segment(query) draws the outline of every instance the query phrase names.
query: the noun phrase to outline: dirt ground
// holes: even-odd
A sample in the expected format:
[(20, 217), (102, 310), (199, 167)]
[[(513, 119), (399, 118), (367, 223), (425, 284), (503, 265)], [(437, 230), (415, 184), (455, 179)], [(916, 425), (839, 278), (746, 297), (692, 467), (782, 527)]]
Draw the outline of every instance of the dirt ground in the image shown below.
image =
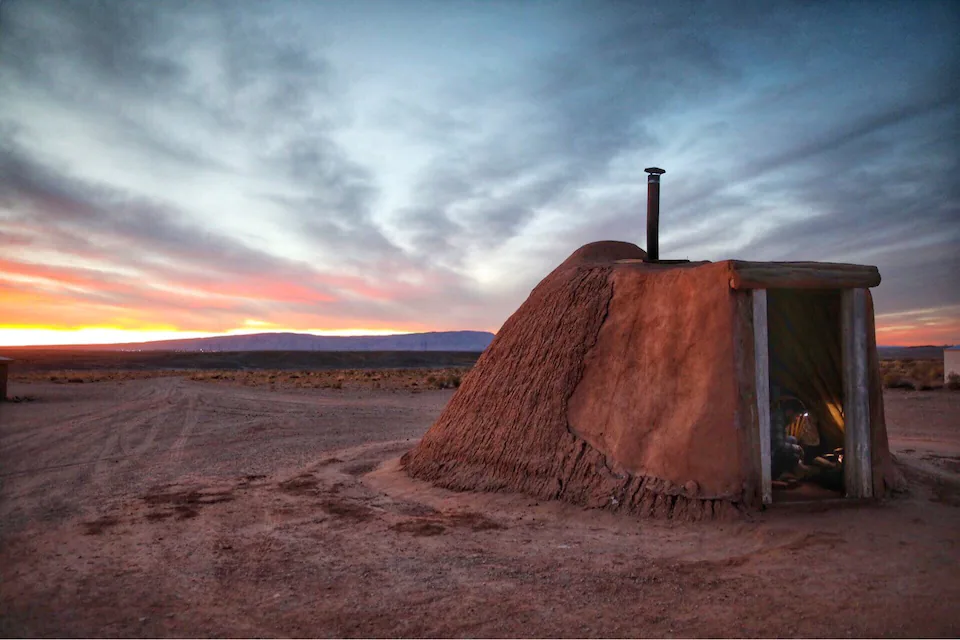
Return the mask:
[(9, 393), (32, 401), (0, 404), (0, 634), (23, 636), (880, 636), (958, 636), (960, 628), (960, 393), (891, 391), (885, 397), (891, 444), (907, 476), (907, 492), (878, 504), (823, 508), (780, 506), (741, 522), (686, 524), (652, 521), (505, 494), (457, 494), (412, 481), (397, 470), (397, 459), (429, 426), (454, 391), (371, 388), (278, 388), (161, 377), (72, 384), (13, 382)]

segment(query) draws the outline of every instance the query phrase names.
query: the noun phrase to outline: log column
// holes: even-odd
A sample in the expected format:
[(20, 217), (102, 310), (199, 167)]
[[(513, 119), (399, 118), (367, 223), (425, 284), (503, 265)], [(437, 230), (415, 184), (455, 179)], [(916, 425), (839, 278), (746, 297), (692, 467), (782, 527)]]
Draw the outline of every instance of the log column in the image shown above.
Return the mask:
[(866, 317), (867, 319), (866, 289), (846, 289), (842, 295), (842, 325), (844, 392), (844, 481), (847, 498), (870, 498), (873, 494), (872, 469), (870, 445), (870, 413)]

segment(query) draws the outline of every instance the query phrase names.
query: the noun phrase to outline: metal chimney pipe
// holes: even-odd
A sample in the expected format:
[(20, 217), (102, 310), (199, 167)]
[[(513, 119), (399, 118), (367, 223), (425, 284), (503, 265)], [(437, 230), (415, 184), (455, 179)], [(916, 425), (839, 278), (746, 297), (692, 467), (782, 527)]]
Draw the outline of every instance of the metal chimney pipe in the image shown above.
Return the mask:
[(660, 176), (665, 173), (665, 170), (655, 167), (649, 167), (644, 170), (648, 175), (647, 229), (647, 255), (649, 261), (654, 262), (659, 261), (659, 249), (658, 244), (659, 222), (660, 187)]

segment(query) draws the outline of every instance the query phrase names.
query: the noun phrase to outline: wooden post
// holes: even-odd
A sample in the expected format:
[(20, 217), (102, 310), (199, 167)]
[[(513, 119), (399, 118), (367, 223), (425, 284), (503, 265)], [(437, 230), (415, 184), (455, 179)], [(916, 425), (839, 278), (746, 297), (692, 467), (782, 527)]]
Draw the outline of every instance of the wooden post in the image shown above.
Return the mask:
[(7, 397), (8, 365), (11, 359), (0, 357), (0, 402), (5, 401)]
[(738, 400), (735, 422), (738, 426), (738, 434), (741, 450), (741, 458), (744, 470), (743, 497), (744, 506), (753, 509), (761, 508), (762, 504), (761, 458), (759, 436), (760, 431), (756, 397), (755, 352), (753, 320), (753, 301), (752, 290), (731, 291), (735, 303), (736, 315), (733, 345), (735, 354)]
[(870, 420), (866, 312), (866, 289), (845, 289), (842, 294), (842, 330), (843, 352), (844, 390), (844, 481), (847, 498), (870, 498), (873, 494), (872, 467), (870, 445)]
[(769, 356), (767, 310), (767, 291), (762, 289), (752, 290), (756, 392), (759, 432), (762, 503), (767, 504), (772, 503), (771, 452), (771, 417), (769, 379)]

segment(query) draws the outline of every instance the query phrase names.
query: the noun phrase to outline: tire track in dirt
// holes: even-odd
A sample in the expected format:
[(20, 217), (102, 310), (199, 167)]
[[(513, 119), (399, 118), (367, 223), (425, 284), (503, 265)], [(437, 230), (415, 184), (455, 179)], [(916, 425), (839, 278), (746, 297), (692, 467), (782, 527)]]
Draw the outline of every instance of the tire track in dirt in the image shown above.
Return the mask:
[(158, 391), (155, 384), (122, 386), (113, 402), (104, 403), (95, 393), (92, 398), (82, 400), (77, 403), (56, 403), (59, 416), (57, 425), (38, 421), (28, 421), (25, 428), (16, 433), (3, 433), (0, 439), (4, 448), (8, 450), (31, 445), (39, 441), (44, 449), (51, 450), (66, 442), (73, 443), (87, 435), (87, 427), (94, 427), (93, 431), (97, 435), (96, 426), (115, 417), (118, 412), (123, 411), (135, 415), (152, 405), (152, 398)]
[[(165, 382), (146, 414), (130, 422), (127, 427), (134, 439), (139, 435), (139, 441), (129, 453), (135, 456), (141, 456), (147, 454), (151, 449), (163, 427), (168, 423), (168, 418), (178, 410), (178, 391), (180, 387), (179, 380), (173, 379), (161, 379)], [(142, 433), (143, 426), (147, 427), (146, 432)]]
[[(88, 418), (75, 426), (93, 426), (100, 427), (89, 430), (89, 434), (92, 439), (100, 439), (104, 434), (103, 425), (108, 427), (108, 436), (98, 455), (89, 461), (94, 465), (94, 475), (103, 470), (102, 464), (111, 460), (116, 463), (146, 451), (163, 422), (157, 418), (172, 408), (170, 398), (175, 387), (176, 379), (156, 379), (144, 389), (138, 391), (132, 400), (123, 400), (110, 411), (97, 412), (97, 416)], [(138, 445), (137, 432), (145, 425), (151, 425), (144, 439), (148, 443), (145, 448), (142, 442)]]
[[(64, 468), (86, 465), (96, 465), (108, 457), (123, 458), (140, 453), (145, 447), (137, 447), (139, 428), (153, 420), (146, 438), (155, 438), (162, 423), (156, 416), (161, 398), (169, 398), (177, 379), (161, 378), (142, 384), (120, 387), (114, 401), (106, 403), (109, 407), (93, 411), (82, 411), (78, 414), (67, 413), (58, 424), (43, 420), (29, 420), (26, 427), (15, 438), (3, 434), (0, 445), (10, 456), (4, 467), (5, 475), (29, 474), (37, 470)], [(81, 460), (71, 457), (67, 459), (57, 455), (63, 445), (70, 443), (72, 451), (97, 451), (96, 455), (84, 455)], [(104, 402), (95, 395), (89, 401), (99, 406)], [(165, 405), (168, 410), (174, 409), (169, 402)]]
[(115, 439), (108, 439), (108, 446), (112, 440), (115, 446), (107, 448), (98, 458), (90, 478), (91, 489), (112, 500), (135, 490), (135, 470), (143, 470), (152, 466), (151, 454), (156, 437), (169, 422), (167, 418), (179, 410), (179, 380), (172, 378), (157, 379), (145, 396), (146, 400), (137, 403), (134, 408), (124, 407), (111, 418), (106, 419), (109, 427), (115, 435)]
[(179, 462), (182, 458), (186, 443), (196, 428), (199, 421), (199, 413), (198, 409), (199, 399), (199, 393), (195, 390), (191, 390), (185, 391), (181, 388), (178, 389), (180, 398), (186, 397), (186, 401), (185, 412), (180, 432), (177, 438), (173, 443), (168, 453), (168, 458), (174, 462)]
[[(144, 384), (116, 386), (113, 398), (96, 388), (90, 396), (82, 395), (67, 410), (64, 420), (50, 420), (49, 410), (23, 412), (20, 422), (13, 424), (20, 436), (13, 442), (5, 436), (0, 443), (4, 503), (0, 509), (0, 516), (10, 528), (16, 529), (25, 518), (55, 520), (77, 513), (81, 502), (96, 504), (98, 510), (135, 489), (137, 477), (150, 462), (145, 460), (166, 423), (166, 416), (177, 409), (175, 400), (176, 378), (146, 380)], [(61, 402), (54, 400), (49, 409), (59, 410)], [(86, 394), (87, 388), (74, 387), (69, 390)], [(90, 410), (91, 402), (96, 410)]]
[(147, 417), (134, 423), (135, 426), (139, 427), (148, 426), (146, 433), (142, 434), (142, 438), (132, 449), (131, 454), (135, 456), (142, 456), (150, 451), (162, 427), (166, 423), (169, 416), (174, 413), (175, 408), (170, 404), (157, 408)]
[[(125, 403), (116, 409), (112, 415), (104, 417), (104, 422), (112, 427), (103, 447), (98, 455), (89, 475), (89, 481), (92, 487), (99, 492), (104, 491), (104, 487), (113, 481), (124, 466), (132, 463), (134, 457), (124, 442), (129, 443), (130, 432), (156, 418), (158, 402), (163, 409), (163, 400), (170, 397), (175, 380), (171, 379), (160, 379), (147, 387), (144, 394), (138, 394), (139, 399), (133, 403)], [(159, 421), (154, 420), (154, 428), (159, 428)]]

